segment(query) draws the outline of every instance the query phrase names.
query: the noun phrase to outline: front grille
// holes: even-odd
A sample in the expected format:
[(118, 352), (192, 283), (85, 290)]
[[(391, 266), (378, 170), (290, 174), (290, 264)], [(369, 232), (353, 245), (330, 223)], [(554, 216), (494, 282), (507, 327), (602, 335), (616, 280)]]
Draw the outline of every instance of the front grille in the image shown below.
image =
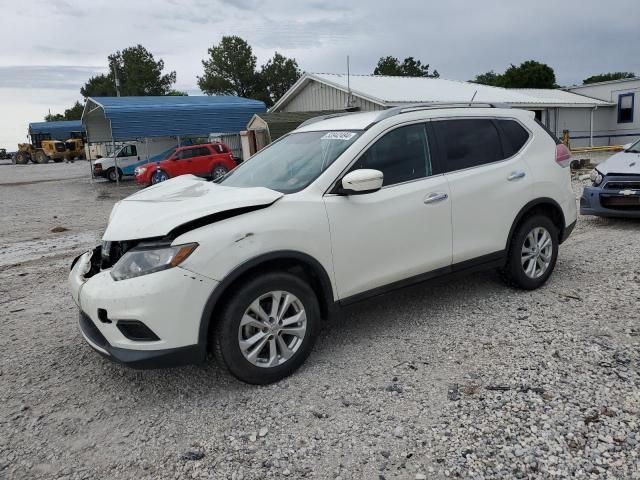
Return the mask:
[(631, 195), (627, 196), (615, 195), (608, 195), (602, 194), (600, 197), (600, 202), (603, 207), (616, 210), (625, 210), (640, 211), (640, 195)]
[(611, 190), (628, 190), (626, 189), (635, 190), (640, 190), (640, 180), (628, 181), (623, 181), (618, 180), (614, 181), (610, 181), (604, 184), (604, 189)]
[(75, 148), (75, 146), (73, 142), (65, 142), (65, 146), (67, 150), (74, 150)]
[(56, 144), (55, 142), (55, 150), (58, 152), (65, 152), (66, 148), (65, 149), (65, 144), (61, 142), (57, 142)]

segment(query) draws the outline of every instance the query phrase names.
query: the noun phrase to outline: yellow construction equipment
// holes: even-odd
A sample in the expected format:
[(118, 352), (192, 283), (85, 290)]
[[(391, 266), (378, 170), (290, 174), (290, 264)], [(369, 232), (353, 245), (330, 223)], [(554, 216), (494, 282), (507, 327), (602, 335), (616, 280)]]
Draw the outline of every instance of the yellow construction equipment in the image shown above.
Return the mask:
[(56, 140), (35, 138), (32, 144), (27, 143), (19, 144), (15, 159), (15, 164), (26, 164), (30, 161), (33, 163), (45, 164), (52, 160), (55, 162), (61, 162), (64, 160), (72, 160), (76, 158), (85, 159), (85, 151), (84, 147), (85, 141), (85, 137), (83, 132), (71, 132), (71, 137), (64, 142)]
[(44, 164), (52, 160), (56, 162), (62, 162), (67, 154), (67, 150), (64, 142), (53, 140), (42, 140), (39, 147), (31, 144), (25, 143), (18, 145), (18, 151), (15, 156), (15, 164), (26, 164), (30, 161), (34, 163)]

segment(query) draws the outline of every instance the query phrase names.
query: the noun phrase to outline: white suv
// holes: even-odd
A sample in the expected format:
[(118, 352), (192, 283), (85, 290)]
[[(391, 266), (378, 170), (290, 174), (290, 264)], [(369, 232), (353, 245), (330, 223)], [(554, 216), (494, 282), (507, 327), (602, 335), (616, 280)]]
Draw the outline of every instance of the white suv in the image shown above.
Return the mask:
[(497, 267), (509, 285), (531, 290), (544, 284), (554, 269), (560, 244), (567, 238), (576, 223), (576, 201), (570, 185), (569, 152), (526, 111), (475, 104), (402, 106), (383, 111), (324, 117), (310, 121), (266, 148), (215, 183), (185, 175), (141, 191), (115, 204), (101, 246), (76, 258), (68, 279), (73, 297), (80, 308), (80, 328), (86, 340), (95, 350), (116, 361), (143, 368), (201, 362), (210, 350), (235, 377), (256, 385), (276, 381), (293, 372), (308, 357), (322, 321), (338, 307), (446, 273)]

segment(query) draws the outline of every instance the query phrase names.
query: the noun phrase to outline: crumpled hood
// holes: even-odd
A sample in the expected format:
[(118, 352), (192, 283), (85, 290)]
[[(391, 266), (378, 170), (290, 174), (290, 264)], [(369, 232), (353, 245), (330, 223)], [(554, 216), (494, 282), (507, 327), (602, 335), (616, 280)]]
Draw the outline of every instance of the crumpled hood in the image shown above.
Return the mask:
[(215, 214), (231, 210), (270, 205), (283, 196), (282, 193), (261, 187), (247, 188), (224, 187), (191, 175), (183, 175), (140, 191), (119, 202), (114, 206), (108, 226), (103, 237), (104, 241), (115, 241), (132, 240), (164, 236), (181, 225)]
[(604, 174), (640, 174), (640, 154), (627, 152), (623, 151), (615, 154), (596, 166), (597, 170)]

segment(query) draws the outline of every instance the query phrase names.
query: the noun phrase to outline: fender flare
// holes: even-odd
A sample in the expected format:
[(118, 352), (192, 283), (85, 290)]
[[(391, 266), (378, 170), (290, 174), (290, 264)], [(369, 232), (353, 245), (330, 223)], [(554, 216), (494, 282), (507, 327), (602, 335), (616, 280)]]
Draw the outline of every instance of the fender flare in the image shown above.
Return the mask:
[(541, 197), (527, 203), (527, 204), (522, 207), (512, 224), (506, 242), (505, 251), (508, 252), (510, 243), (513, 235), (516, 228), (526, 213), (537, 206), (549, 206), (556, 209), (560, 213), (562, 220), (562, 225), (560, 229), (560, 239), (563, 238), (565, 227), (566, 229), (566, 223), (563, 210), (558, 202), (551, 198), (545, 197)]
[(322, 305), (322, 299), (318, 299), (321, 306), (321, 311), (329, 312), (333, 310), (335, 302), (331, 280), (326, 270), (319, 261), (308, 254), (292, 250), (279, 250), (259, 255), (244, 262), (231, 271), (213, 290), (205, 304), (201, 317), (198, 336), (198, 345), (201, 351), (203, 360), (205, 359), (210, 326), (212, 322), (213, 313), (221, 298), (229, 286), (243, 274), (263, 263), (276, 260), (291, 260), (305, 264), (310, 267), (318, 279), (326, 305)]

